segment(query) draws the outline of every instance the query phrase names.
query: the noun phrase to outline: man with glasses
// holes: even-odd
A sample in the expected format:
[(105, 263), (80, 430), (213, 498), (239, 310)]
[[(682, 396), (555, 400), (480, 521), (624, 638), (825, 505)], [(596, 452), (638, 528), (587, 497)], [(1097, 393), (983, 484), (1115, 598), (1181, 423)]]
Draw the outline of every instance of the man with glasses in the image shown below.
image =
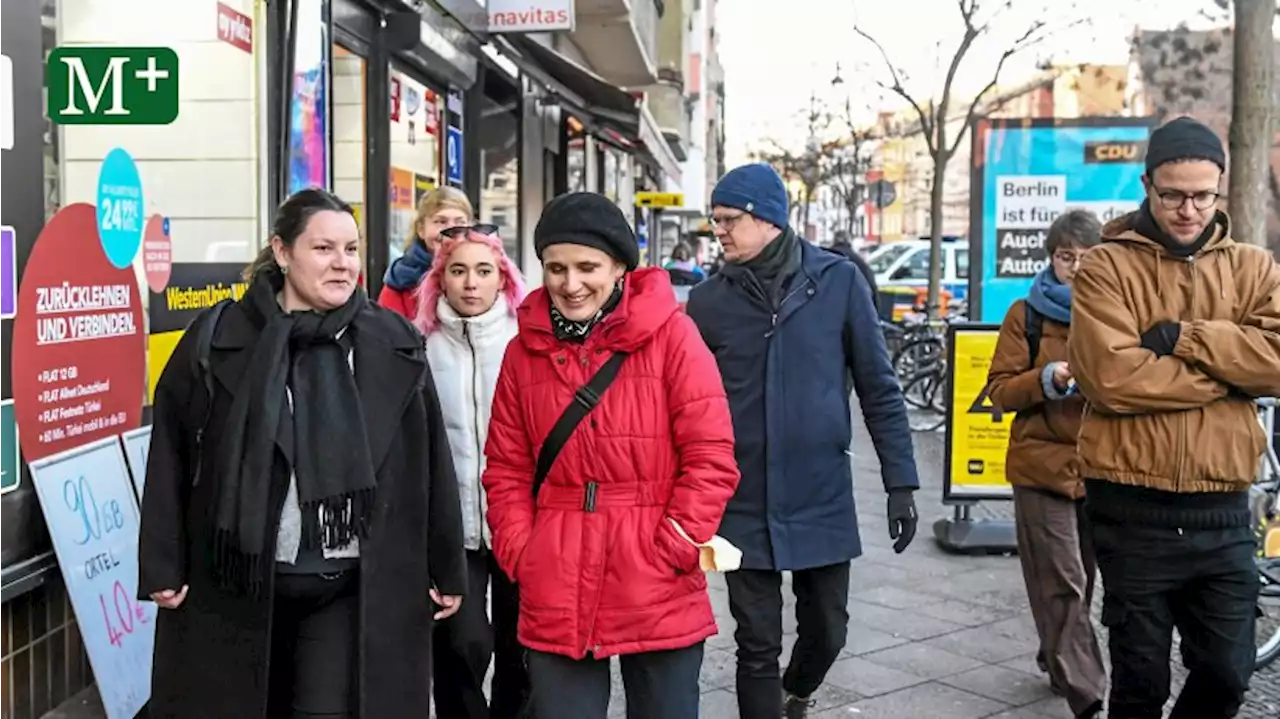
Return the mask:
[[(743, 550), (742, 569), (726, 574), (731, 612), (736, 622), (738, 704), (741, 717), (777, 719), (785, 709), (788, 719), (806, 716), (811, 698), (846, 642), (850, 561), (861, 554), (849, 453), (851, 439), (850, 376), (879, 458), (888, 499), (889, 533), (897, 553), (905, 550), (915, 534), (917, 517), (912, 492), (919, 487), (903, 397), (887, 352), (867, 282), (851, 262), (801, 240), (789, 227), (788, 194), (779, 175), (768, 165), (752, 164), (728, 172), (713, 189), (713, 222), (727, 262), (722, 271), (692, 289), (687, 309), (716, 357), (732, 410), (736, 456), (743, 479), (722, 520), (721, 535)], [(792, 572), (798, 635), (786, 673), (780, 676), (783, 629), (782, 572)]]
[(1173, 630), (1178, 629), (1188, 677), (1171, 719), (1234, 717), (1241, 706), (1255, 662), (1254, 621), (1259, 585), (1253, 559), (1255, 543), (1247, 492), (1265, 445), (1252, 398), (1280, 394), (1280, 268), (1264, 250), (1232, 241), (1227, 215), (1216, 208), (1226, 156), (1218, 136), (1191, 118), (1178, 118), (1151, 133), (1143, 181), (1147, 196), (1140, 209), (1103, 227), (1104, 243), (1084, 257), (1074, 280), (1069, 365), (1088, 403), (1077, 444), (1098, 562), (1104, 582), (1103, 624), (1108, 627), (1112, 674), (1108, 717), (1112, 719), (1158, 719), (1170, 692), (1170, 658)]

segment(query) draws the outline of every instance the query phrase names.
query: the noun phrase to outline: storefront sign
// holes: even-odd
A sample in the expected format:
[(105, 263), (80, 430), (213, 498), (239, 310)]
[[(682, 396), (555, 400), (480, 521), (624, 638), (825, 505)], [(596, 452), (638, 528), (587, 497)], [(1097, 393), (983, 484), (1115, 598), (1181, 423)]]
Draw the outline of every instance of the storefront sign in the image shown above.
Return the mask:
[(145, 483), (147, 465), (149, 458), (149, 450), (153, 426), (145, 426), (122, 434), (121, 439), (139, 505), (141, 505)]
[(13, 317), (16, 311), (17, 280), (16, 263), (16, 235), (13, 227), (3, 226), (0, 230), (0, 319), (9, 319)]
[(178, 263), (172, 265), (167, 285), (160, 291), (153, 290), (149, 295), (150, 334), (147, 339), (147, 351), (148, 401), (153, 403), (156, 384), (185, 330), (200, 312), (224, 299), (239, 299), (248, 288), (241, 276), (243, 265), (238, 263)]
[(143, 226), (142, 217), (144, 206), (142, 185), (137, 167), (129, 153), (120, 148), (114, 148), (107, 154), (100, 169), (97, 194), (98, 232), (103, 250), (113, 266), (121, 269), (129, 267), (136, 256), (141, 243)]
[(463, 132), (459, 127), (450, 126), (447, 133), (446, 146), (446, 178), (448, 185), (461, 186), (463, 179)]
[(24, 270), (13, 329), (12, 384), (23, 452), (29, 463), (139, 426), (144, 388), (144, 362), (143, 314), (138, 284), (132, 266), (120, 269), (111, 265), (100, 248), (95, 228), (97, 212), (92, 205), (77, 203), (66, 206), (53, 217), (38, 236)]
[(70, 451), (31, 462), (32, 478), (107, 717), (111, 719), (132, 719), (149, 699), (157, 607), (152, 602), (135, 600), (139, 576), (138, 564), (139, 510), (128, 476), (120, 442), (113, 435)]
[(1008, 499), (1012, 493), (1005, 474), (1005, 465), (1013, 414), (1002, 413), (992, 405), (987, 393), (987, 379), (999, 332), (998, 325), (953, 325), (949, 345), (952, 354), (948, 366), (951, 376), (947, 386), (950, 390), (948, 420), (946, 426), (946, 474), (943, 501), (954, 499)]
[(10, 58), (5, 55), (0, 55), (0, 149), (7, 150), (13, 149), (14, 133), (14, 111), (12, 65)]
[(231, 45), (247, 53), (252, 53), (253, 33), (251, 18), (220, 2), (217, 5), (217, 31), (218, 39)]
[(21, 472), (21, 463), (18, 445), (18, 433), (13, 400), (2, 400), (0, 404), (0, 453), (2, 457), (0, 461), (0, 493), (7, 493), (17, 488), (20, 484)]
[(975, 128), (972, 172), (979, 191), (972, 196), (970, 250), (981, 259), (981, 271), (971, 273), (969, 297), (972, 315), (984, 322), (1000, 322), (1013, 302), (1027, 295), (1033, 277), (1049, 263), (1046, 245), (1049, 225), (1063, 212), (1078, 208), (1093, 211), (1103, 223), (1136, 208), (1142, 199), (1143, 147), (1149, 133), (1149, 120), (1131, 118), (1090, 118), (1071, 120), (1057, 118), (1044, 120), (981, 120)]
[(573, 0), (541, 0), (535, 4), (527, 0), (488, 0), (489, 32), (494, 33), (529, 33), (555, 31), (573, 31), (575, 15)]
[(414, 206), (417, 207), (428, 193), (435, 188), (436, 183), (434, 178), (420, 174), (414, 174)]
[(168, 283), (172, 268), (172, 245), (169, 232), (170, 224), (168, 219), (154, 214), (148, 221), (144, 233), (144, 268), (149, 288), (154, 292), (162, 292)]
[(680, 207), (684, 207), (684, 195), (681, 193), (671, 193), (661, 192), (641, 191), (635, 193), (635, 204), (639, 207), (652, 207), (657, 208)]

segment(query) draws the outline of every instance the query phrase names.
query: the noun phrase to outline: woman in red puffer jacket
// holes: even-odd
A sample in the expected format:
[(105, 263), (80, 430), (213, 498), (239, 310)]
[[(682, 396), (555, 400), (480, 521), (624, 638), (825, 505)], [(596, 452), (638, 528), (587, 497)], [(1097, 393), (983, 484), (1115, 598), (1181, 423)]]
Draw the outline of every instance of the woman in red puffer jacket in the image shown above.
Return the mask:
[[(543, 266), (545, 286), (533, 292), (518, 310), (519, 335), (508, 347), (494, 397), (483, 480), (496, 560), (520, 588), (519, 640), (528, 648), (534, 710), (539, 717), (602, 719), (606, 716), (610, 681), (608, 657), (621, 655), (629, 718), (697, 718), (703, 641), (717, 632), (696, 545), (711, 540), (740, 478), (734, 458), (731, 418), (716, 363), (690, 319), (679, 311), (666, 271), (656, 268), (636, 269), (639, 253), (635, 238), (620, 210), (603, 195), (575, 192), (548, 203), (535, 231), (535, 248)], [(575, 395), (616, 352), (626, 353), (615, 380), (562, 446), (534, 500), (534, 470), (543, 442)]]

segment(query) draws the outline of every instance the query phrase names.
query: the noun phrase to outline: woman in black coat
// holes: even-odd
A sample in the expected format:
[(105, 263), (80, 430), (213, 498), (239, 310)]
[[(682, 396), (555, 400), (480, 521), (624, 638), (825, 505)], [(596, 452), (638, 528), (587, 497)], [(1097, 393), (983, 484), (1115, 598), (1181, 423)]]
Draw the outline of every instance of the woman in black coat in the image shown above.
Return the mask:
[[(426, 363), (422, 338), (404, 319), (371, 303), (359, 286), (359, 233), (349, 205), (324, 190), (305, 190), (287, 198), (278, 211), (271, 243), (250, 268), (250, 286), (243, 299), (197, 317), (178, 345), (157, 386), (140, 540), (140, 594), (159, 603), (150, 716), (217, 718), (333, 717), (371, 719), (425, 716), (428, 706), (432, 623), (457, 611), (466, 581), (458, 490), (434, 385)], [(200, 333), (213, 316), (206, 374), (201, 368)]]

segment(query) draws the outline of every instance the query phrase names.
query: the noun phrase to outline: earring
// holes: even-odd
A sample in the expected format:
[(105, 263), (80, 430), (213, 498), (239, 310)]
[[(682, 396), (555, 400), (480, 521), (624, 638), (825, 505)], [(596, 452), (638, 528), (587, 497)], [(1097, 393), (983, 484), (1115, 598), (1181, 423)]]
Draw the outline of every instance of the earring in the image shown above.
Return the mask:
[(280, 267), (282, 274), (287, 275), (289, 270), (289, 266), (285, 265)]

